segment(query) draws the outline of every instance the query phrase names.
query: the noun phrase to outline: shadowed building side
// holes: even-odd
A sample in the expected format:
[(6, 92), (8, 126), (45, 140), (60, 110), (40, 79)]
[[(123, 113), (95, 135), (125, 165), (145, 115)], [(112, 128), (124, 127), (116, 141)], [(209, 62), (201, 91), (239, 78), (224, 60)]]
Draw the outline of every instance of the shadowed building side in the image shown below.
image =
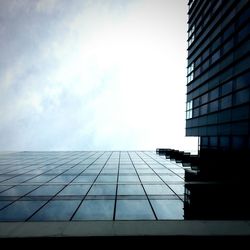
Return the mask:
[(249, 219), (250, 208), (247, 199), (250, 190), (247, 184), (249, 179), (250, 167), (250, 69), (249, 46), (249, 21), (250, 13), (248, 0), (233, 0), (229, 1), (219, 0), (189, 0), (188, 39), (187, 95), (186, 118), (186, 136), (199, 136), (199, 146), (198, 169), (186, 170), (185, 175), (185, 201), (184, 206), (186, 219)]
[(250, 135), (249, 131), (250, 123), (250, 74), (249, 69), (250, 65), (249, 50), (249, 19), (250, 13), (248, 0), (217, 1), (203, 0), (189, 1), (188, 40), (187, 94), (186, 127), (186, 136), (199, 136), (200, 173), (201, 177), (205, 179), (228, 179), (230, 176), (234, 178), (236, 173), (241, 179), (246, 176), (245, 171), (249, 172), (250, 140)]

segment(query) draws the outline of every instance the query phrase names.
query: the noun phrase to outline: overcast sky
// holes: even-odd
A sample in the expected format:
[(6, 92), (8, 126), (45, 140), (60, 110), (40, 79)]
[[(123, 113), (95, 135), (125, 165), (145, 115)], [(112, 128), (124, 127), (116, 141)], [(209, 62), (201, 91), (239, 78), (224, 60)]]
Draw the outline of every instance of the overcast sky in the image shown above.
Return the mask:
[(158, 147), (167, 147), (192, 150), (197, 148), (197, 138), (185, 138), (185, 123), (187, 36), (187, 11), (186, 0), (40, 0), (0, 0), (0, 150), (135, 150), (154, 149)]

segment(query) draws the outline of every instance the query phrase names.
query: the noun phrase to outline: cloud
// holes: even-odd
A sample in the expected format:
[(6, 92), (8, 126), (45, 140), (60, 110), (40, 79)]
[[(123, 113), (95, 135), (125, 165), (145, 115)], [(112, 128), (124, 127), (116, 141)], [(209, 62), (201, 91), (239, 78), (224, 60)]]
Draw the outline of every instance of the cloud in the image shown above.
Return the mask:
[[(57, 150), (153, 149), (166, 146), (180, 148), (186, 143), (185, 147), (196, 147), (196, 142), (191, 144), (184, 138), (185, 118), (185, 82), (186, 52), (185, 1), (177, 1), (177, 5), (170, 1), (82, 1), (74, 0), (73, 2), (52, 0), (32, 1), (27, 0), (21, 5), (11, 1), (14, 6), (5, 8), (11, 10), (12, 16), (4, 16), (3, 20), (12, 20), (12, 22), (5, 22), (3, 39), (0, 43), (5, 51), (0, 57), (2, 67), (0, 79), (0, 111), (2, 118), (0, 124), (0, 150)], [(20, 7), (26, 9), (26, 14), (19, 14)]]
[(59, 5), (59, 1), (57, 0), (37, 0), (36, 3), (35, 7), (36, 11), (41, 12), (48, 12), (50, 13), (54, 11), (56, 7), (57, 6)]

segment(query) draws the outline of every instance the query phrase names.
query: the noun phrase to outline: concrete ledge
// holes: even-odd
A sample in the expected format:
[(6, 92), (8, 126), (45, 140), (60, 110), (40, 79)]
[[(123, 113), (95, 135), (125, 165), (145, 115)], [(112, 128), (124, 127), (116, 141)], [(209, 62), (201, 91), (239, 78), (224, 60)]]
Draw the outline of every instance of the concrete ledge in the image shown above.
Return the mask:
[(52, 237), (77, 237), (112, 236), (250, 236), (250, 221), (86, 221), (82, 222), (6, 222), (0, 223), (0, 238), (29, 238)]

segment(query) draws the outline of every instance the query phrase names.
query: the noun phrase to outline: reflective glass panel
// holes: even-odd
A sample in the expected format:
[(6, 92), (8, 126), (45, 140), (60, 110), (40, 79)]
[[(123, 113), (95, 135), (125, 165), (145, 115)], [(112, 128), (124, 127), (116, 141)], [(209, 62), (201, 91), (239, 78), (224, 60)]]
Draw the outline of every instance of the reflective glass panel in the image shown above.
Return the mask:
[(0, 221), (24, 221), (27, 219), (38, 209), (46, 202), (44, 201), (17, 201), (0, 211)]
[(96, 178), (96, 176), (90, 175), (80, 175), (82, 176), (78, 176), (73, 182), (80, 183), (93, 183), (93, 182)]
[(177, 220), (183, 219), (184, 212), (183, 207), (183, 202), (182, 202), (179, 200), (151, 200), (151, 203), (158, 219), (162, 219)]
[(66, 187), (58, 194), (59, 196), (64, 195), (86, 195), (86, 194), (88, 191), (90, 187), (90, 185), (70, 185)]
[(31, 217), (30, 221), (58, 221), (62, 220), (65, 221), (69, 220), (80, 203), (80, 200), (66, 200), (68, 201), (62, 200), (53, 200), (46, 204), (44, 207)]
[(30, 196), (52, 196), (59, 192), (64, 186), (62, 185), (46, 185), (42, 186), (35, 190), (29, 194), (27, 195)]
[(138, 177), (134, 175), (120, 175), (119, 178), (119, 183), (140, 183), (140, 181)]
[(117, 200), (116, 209), (116, 220), (154, 220), (155, 218), (152, 210), (148, 201), (149, 200)]
[(163, 182), (158, 176), (154, 175), (140, 175), (140, 178), (143, 183), (148, 182), (152, 182), (156, 183), (155, 182), (159, 183), (163, 183)]
[(112, 220), (113, 218), (114, 207), (115, 201), (113, 200), (84, 200), (73, 218), (73, 220)]
[(7, 205), (11, 203), (11, 201), (0, 201), (0, 209), (1, 209)]
[(5, 191), (0, 194), (0, 196), (22, 196), (28, 193), (36, 188), (38, 186), (16, 186), (12, 188)]
[(117, 182), (117, 176), (115, 175), (99, 175), (97, 179), (96, 178), (96, 182), (101, 183), (106, 183), (110, 182), (115, 183)]
[(88, 194), (89, 195), (115, 195), (116, 191), (116, 185), (101, 185), (95, 184), (97, 185), (93, 185)]
[(169, 182), (179, 181), (183, 181), (184, 180), (180, 177), (176, 175), (161, 175), (161, 177), (164, 181)]
[(50, 181), (52, 183), (61, 183), (59, 182), (64, 183), (68, 183), (72, 181), (75, 177), (76, 176), (68, 175), (61, 175), (55, 178)]
[(118, 188), (118, 195), (145, 195), (145, 193), (142, 186), (140, 185), (119, 185)]
[(165, 185), (144, 185), (145, 190), (148, 195), (172, 195), (174, 194), (170, 188)]
[(42, 175), (35, 177), (29, 180), (28, 181), (28, 182), (37, 183), (44, 183), (49, 181), (55, 177), (57, 175)]
[(172, 190), (178, 195), (184, 195), (184, 185), (169, 185)]

